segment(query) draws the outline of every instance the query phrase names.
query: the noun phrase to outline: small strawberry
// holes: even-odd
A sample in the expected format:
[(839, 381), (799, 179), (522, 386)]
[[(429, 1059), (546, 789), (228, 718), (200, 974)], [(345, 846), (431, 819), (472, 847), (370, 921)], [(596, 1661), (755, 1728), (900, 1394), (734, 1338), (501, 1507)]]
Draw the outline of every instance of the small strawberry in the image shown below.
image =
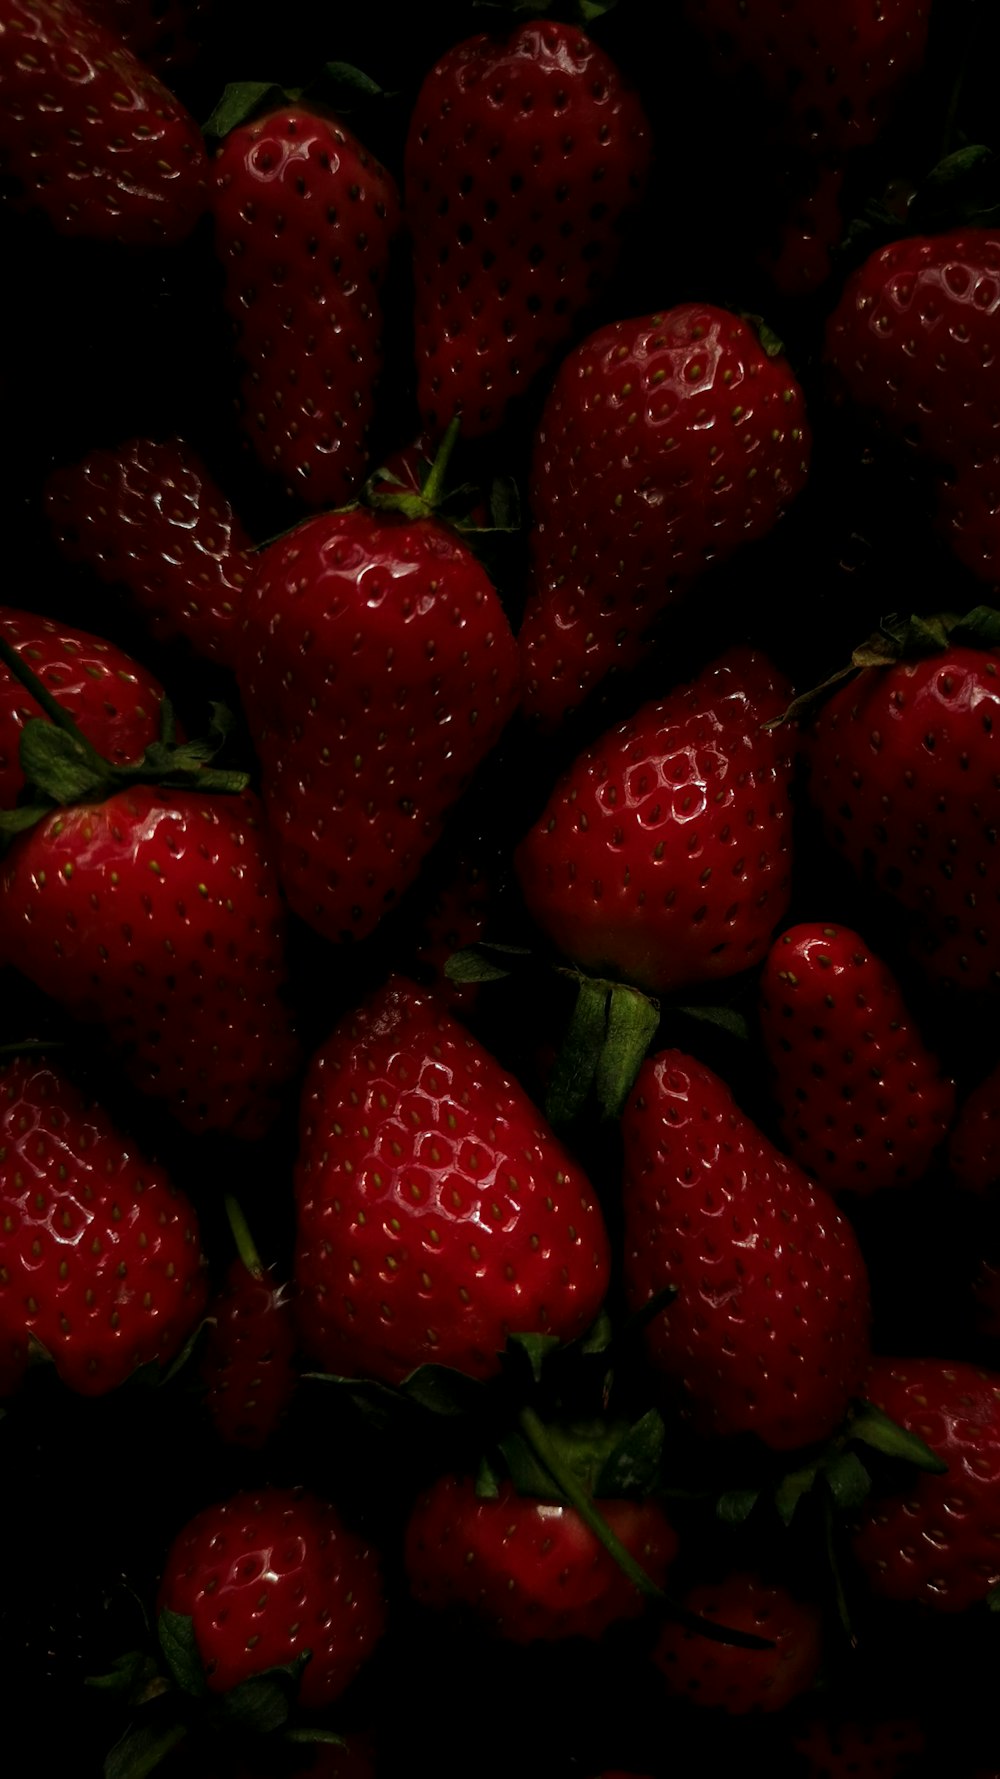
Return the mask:
[(382, 289), (400, 216), (394, 181), (342, 122), (304, 104), (291, 103), (235, 127), (224, 139), (214, 162), (212, 204), (217, 252), (226, 272), (226, 304), (235, 326), (243, 372), (241, 402), (247, 435), (263, 466), (277, 473), (291, 493), (309, 507), (339, 506), (356, 494), (365, 476), (376, 388), (382, 367)]
[(760, 1023), (781, 1115), (783, 1137), (795, 1160), (829, 1190), (867, 1193), (920, 1180), (946, 1136), (954, 1113), (955, 1090), (921, 1040), (895, 978), (858, 935), (848, 928), (809, 923), (784, 931), (767, 956), (760, 984)]
[(545, 370), (615, 272), (623, 223), (643, 196), (651, 155), (651, 132), (640, 103), (608, 56), (576, 26), (545, 17), (520, 24), (504, 39), (482, 33), (453, 46), (424, 79), (412, 111), (404, 161), (406, 219), (413, 242), (416, 295), (415, 339), (420, 413), (430, 436), (440, 436), (457, 413), (464, 436), (479, 436), (500, 427), (510, 403)]
[(321, 1711), (344, 1692), (376, 1648), (384, 1630), (385, 1606), (378, 1556), (368, 1541), (347, 1527), (335, 1505), (302, 1490), (267, 1488), (255, 1493), (243, 1492), (201, 1511), (178, 1533), (167, 1554), (158, 1595), (158, 1610), (189, 1619), (210, 1694), (226, 1693), (258, 1674), (291, 1666), (306, 1656), (297, 1699), (304, 1709)]
[(854, 1233), (831, 1199), (775, 1148), (738, 1108), (723, 1080), (691, 1058), (669, 1049), (644, 1063), (627, 1104), (622, 1125), (624, 1144), (625, 1287), (628, 1304), (636, 1312), (670, 1285), (678, 1294), (646, 1327), (649, 1360), (666, 1378), (698, 1430), (710, 1436), (752, 1432), (774, 1449), (785, 1450), (824, 1439), (836, 1429), (861, 1383), (868, 1356), (869, 1301), (866, 1268)]
[(711, 564), (770, 531), (806, 479), (810, 439), (801, 391), (783, 356), (771, 356), (748, 321), (708, 304), (686, 304), (663, 313), (611, 324), (593, 334), (565, 358), (550, 388), (535, 441), (530, 487), (532, 587), (520, 635), (524, 707), (546, 727), (555, 727), (613, 668), (633, 668), (649, 645), (648, 633), (664, 608), (692, 586)]
[(90, 1100), (47, 1059), (25, 1054), (0, 1063), (0, 1370), (21, 1362), (32, 1345), (40, 1345), (69, 1389), (87, 1396), (101, 1395), (121, 1385), (139, 1366), (173, 1359), (201, 1318), (207, 1298), (207, 1276), (194, 1209), (161, 1167), (144, 1157), (98, 1102)]
[(1000, 1181), (1000, 1066), (996, 1066), (968, 1096), (962, 1104), (949, 1141), (947, 1156), (949, 1172), (954, 1181), (967, 1190), (980, 1194), (992, 1194)]
[(663, 1627), (651, 1654), (671, 1697), (685, 1697), (700, 1706), (736, 1715), (780, 1712), (815, 1684), (822, 1660), (822, 1615), (816, 1604), (798, 1599), (784, 1586), (749, 1571), (737, 1571), (717, 1582), (697, 1584), (686, 1591), (682, 1603), (689, 1611), (734, 1629), (751, 1633), (766, 1640), (771, 1648), (757, 1649), (711, 1641), (680, 1622), (668, 1621)]
[(787, 907), (790, 890), (791, 750), (782, 730), (766, 730), (763, 723), (785, 708), (787, 689), (764, 656), (742, 648), (732, 650), (705, 669), (696, 681), (645, 707), (580, 755), (556, 787), (543, 813), (518, 848), (514, 864), (530, 913), (561, 950), (587, 969), (611, 970), (654, 992), (731, 976), (758, 963)]
[(70, 560), (85, 564), (109, 584), (125, 586), (158, 642), (185, 635), (197, 652), (231, 666), (244, 587), (251, 569), (250, 542), (230, 505), (193, 449), (178, 437), (164, 442), (135, 437), (115, 450), (95, 449), (79, 462), (53, 471), (45, 489), (46, 508), (60, 548)]
[(886, 1599), (926, 1605), (940, 1612), (956, 1613), (983, 1601), (1000, 1582), (997, 1527), (1000, 1522), (1000, 1375), (964, 1362), (921, 1358), (876, 1358), (865, 1381), (864, 1396), (903, 1427), (919, 1436), (947, 1466), (946, 1473), (911, 1472), (899, 1493), (870, 1497), (861, 1511), (852, 1543), (855, 1555), (874, 1593)]
[(115, 33), (71, 0), (5, 0), (0, 27), (0, 173), (11, 182), (21, 206), (41, 208), (60, 233), (128, 243), (174, 244), (192, 232), (207, 203), (204, 143), (193, 119)]
[(525, 1094), (433, 995), (396, 977), (341, 1024), (312, 1060), (303, 1098), (301, 1145), (296, 1174), (298, 1221), (295, 1273), (300, 1330), (311, 1355), (330, 1371), (398, 1383), (423, 1363), (448, 1366), (483, 1379), (498, 1372), (501, 1352), (511, 1333), (544, 1333), (568, 1341), (584, 1333), (600, 1308), (609, 1280), (609, 1244), (601, 1212), (591, 1187)]
[(226, 1209), (239, 1251), (209, 1309), (210, 1331), (200, 1366), (201, 1378), (206, 1388), (206, 1406), (216, 1433), (225, 1443), (255, 1450), (262, 1448), (281, 1423), (293, 1399), (297, 1382), (295, 1363), (296, 1335), (290, 1293), (261, 1263), (243, 1214), (232, 1195), (226, 1194)]

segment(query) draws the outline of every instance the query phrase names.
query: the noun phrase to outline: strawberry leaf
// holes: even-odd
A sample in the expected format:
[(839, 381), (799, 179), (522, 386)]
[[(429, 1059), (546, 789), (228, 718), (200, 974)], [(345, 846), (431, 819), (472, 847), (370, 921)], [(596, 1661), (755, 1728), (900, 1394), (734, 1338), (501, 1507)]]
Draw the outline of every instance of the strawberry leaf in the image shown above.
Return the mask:
[(565, 1501), (565, 1495), (549, 1469), (523, 1437), (515, 1431), (509, 1431), (499, 1439), (498, 1444), (515, 1490), (519, 1495), (547, 1501)]
[(1000, 1612), (1000, 1588), (992, 1588), (986, 1596), (986, 1602), (988, 1609), (992, 1612)]
[(735, 1525), (744, 1523), (749, 1517), (760, 1498), (760, 1492), (757, 1488), (729, 1490), (722, 1494), (716, 1502), (716, 1516), (725, 1523)]
[(476, 1477), (475, 1490), (477, 1497), (483, 1499), (498, 1499), (500, 1492), (500, 1481), (497, 1470), (485, 1455), (480, 1462)]
[(981, 605), (974, 608), (957, 620), (950, 632), (950, 639), (953, 643), (985, 648), (1000, 647), (1000, 610), (989, 606)]
[(613, 1341), (613, 1325), (607, 1310), (602, 1308), (596, 1320), (579, 1342), (579, 1351), (587, 1356), (602, 1354), (608, 1350)]
[(183, 1740), (187, 1733), (185, 1725), (174, 1723), (165, 1727), (161, 1724), (146, 1724), (130, 1727), (112, 1749), (105, 1760), (103, 1770), (104, 1779), (144, 1779), (160, 1765), (173, 1748)]
[(453, 1368), (428, 1364), (418, 1367), (404, 1379), (399, 1389), (406, 1399), (435, 1414), (450, 1417), (457, 1417), (468, 1413), (478, 1400), (482, 1386), (475, 1380)]
[(573, 1123), (584, 1107), (593, 1084), (607, 1034), (609, 986), (606, 982), (580, 976), (576, 1002), (567, 1033), (553, 1069), (545, 1104), (546, 1117), (555, 1128)]
[(902, 1460), (932, 1474), (946, 1474), (948, 1464), (917, 1436), (900, 1426), (871, 1403), (862, 1402), (852, 1416), (849, 1425), (849, 1439), (859, 1441), (888, 1456)]
[(64, 805), (92, 796), (107, 784), (107, 769), (94, 751), (81, 745), (74, 736), (43, 718), (31, 718), (25, 724), (19, 740), (19, 760), (26, 780), (57, 804)]
[(86, 1677), (84, 1684), (90, 1688), (123, 1697), (133, 1704), (138, 1703), (141, 1696), (147, 1694), (152, 1683), (161, 1678), (155, 1659), (145, 1651), (133, 1650), (116, 1658), (110, 1670), (104, 1674)]
[(594, 1495), (618, 1497), (634, 1494), (645, 1495), (650, 1493), (658, 1477), (665, 1443), (666, 1431), (662, 1416), (653, 1408), (627, 1429), (608, 1455), (597, 1474), (593, 1490)]
[(158, 1639), (172, 1676), (180, 1689), (191, 1696), (201, 1698), (206, 1696), (208, 1691), (202, 1660), (195, 1636), (192, 1617), (163, 1608), (157, 1620)]
[(33, 802), (13, 809), (0, 811), (0, 835), (12, 838), (36, 825), (53, 812), (54, 805)]
[(778, 1514), (786, 1526), (791, 1524), (800, 1501), (813, 1487), (821, 1468), (820, 1460), (815, 1460), (795, 1471), (789, 1473), (782, 1478), (775, 1491), (774, 1498)]
[(658, 1026), (660, 1017), (658, 1004), (640, 991), (623, 985), (616, 985), (611, 988), (607, 1012), (605, 1038), (595, 1069), (594, 1082), (598, 1104), (605, 1117), (616, 1118), (620, 1116)]
[(226, 86), (222, 95), (203, 127), (202, 133), (210, 147), (216, 145), (233, 130), (269, 109), (287, 103), (292, 95), (287, 89), (273, 82), (235, 82)]
[(868, 1495), (871, 1485), (870, 1475), (856, 1454), (848, 1449), (831, 1458), (823, 1467), (822, 1473), (837, 1507), (844, 1511), (849, 1511), (859, 1506)]
[(530, 957), (531, 953), (526, 948), (483, 944), (469, 947), (451, 954), (445, 962), (445, 974), (449, 980), (459, 983), (474, 983), (500, 980), (510, 975), (513, 959)]
[(669, 1011), (710, 1024), (728, 1033), (743, 1042), (749, 1042), (749, 1027), (745, 1016), (733, 1008), (725, 1006), (699, 1005), (672, 1006)]
[(361, 108), (366, 107), (371, 101), (391, 97), (379, 84), (362, 70), (351, 64), (339, 61), (325, 63), (318, 76), (303, 89), (302, 98), (328, 107), (344, 118)]
[(537, 1384), (541, 1379), (543, 1365), (547, 1356), (561, 1345), (559, 1338), (555, 1336), (533, 1333), (513, 1333), (508, 1338), (508, 1351), (527, 1360), (533, 1381)]
[(265, 1735), (283, 1727), (287, 1722), (296, 1699), (303, 1671), (311, 1657), (311, 1651), (303, 1651), (295, 1663), (285, 1668), (270, 1669), (239, 1684), (222, 1697), (221, 1714), (227, 1725), (246, 1734)]

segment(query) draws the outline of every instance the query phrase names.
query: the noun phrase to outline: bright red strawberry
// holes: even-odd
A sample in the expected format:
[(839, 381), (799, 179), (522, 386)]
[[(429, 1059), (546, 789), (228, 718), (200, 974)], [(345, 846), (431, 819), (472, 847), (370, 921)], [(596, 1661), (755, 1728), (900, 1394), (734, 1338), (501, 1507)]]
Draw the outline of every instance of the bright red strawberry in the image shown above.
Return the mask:
[(86, 1396), (102, 1395), (122, 1384), (140, 1365), (173, 1360), (204, 1312), (208, 1289), (196, 1211), (163, 1170), (142, 1155), (100, 1104), (89, 1099), (47, 1059), (25, 1055), (0, 1063), (0, 1370), (21, 1361), (35, 1342), (48, 1354), (67, 1387)]
[(281, 993), (284, 982), (284, 912), (259, 803), (251, 792), (229, 796), (135, 786), (100, 801), (57, 810), (14, 840), (0, 867), (0, 948), (29, 979), (78, 1019), (103, 1025), (137, 1088), (168, 1103), (175, 1116), (191, 1130), (224, 1129), (249, 1137), (259, 1135), (277, 1112), (277, 1096), (297, 1065), (298, 1053)]
[(764, 656), (743, 648), (732, 650), (705, 669), (696, 681), (643, 708), (580, 755), (555, 788), (547, 806), (518, 849), (514, 862), (529, 911), (560, 949), (585, 968), (611, 971), (655, 992), (731, 976), (758, 963), (787, 907), (790, 887), (792, 749), (781, 729), (766, 730), (761, 725), (786, 708), (788, 689)]
[(654, 1647), (651, 1658), (664, 1677), (670, 1696), (687, 1698), (698, 1705), (736, 1715), (779, 1712), (810, 1689), (818, 1677), (822, 1656), (822, 1613), (816, 1604), (796, 1598), (787, 1588), (748, 1571), (738, 1571), (715, 1583), (699, 1583), (687, 1591), (681, 1602), (687, 1610), (731, 1628), (766, 1639), (774, 1647), (757, 1649), (719, 1643), (676, 1621), (666, 1622)]
[[(497, 1497), (479, 1497), (473, 1478), (444, 1475), (415, 1502), (405, 1533), (405, 1562), (411, 1591), (419, 1602), (435, 1609), (466, 1607), (496, 1635), (517, 1643), (573, 1637), (600, 1638), (613, 1623), (639, 1615), (646, 1601), (572, 1506), (520, 1496), (509, 1481), (502, 1481)], [(661, 1587), (678, 1548), (676, 1535), (657, 1503), (607, 1499), (597, 1504), (607, 1524), (656, 1585)]]
[(1000, 1182), (1000, 1066), (998, 1066), (971, 1092), (962, 1104), (950, 1138), (947, 1159), (951, 1177), (965, 1189), (982, 1194), (990, 1193)]
[(242, 405), (247, 434), (262, 464), (277, 474), (296, 497), (311, 508), (341, 505), (357, 493), (368, 466), (368, 437), (382, 365), (382, 289), (399, 220), (398, 197), (391, 177), (342, 123), (305, 106), (292, 104), (238, 126), (226, 137), (215, 159), (212, 202), (217, 253), (226, 270), (226, 302), (237, 331), (237, 348), (243, 364)]
[(614, 668), (632, 668), (649, 646), (649, 631), (663, 609), (679, 597), (715, 562), (769, 532), (804, 483), (809, 459), (809, 437), (801, 391), (784, 357), (769, 355), (752, 326), (734, 314), (706, 304), (686, 304), (661, 314), (610, 324), (592, 335), (564, 359), (549, 392), (536, 438), (530, 484), (532, 587), (520, 635), (524, 706), (547, 727), (554, 727)]
[(119, 37), (72, 0), (5, 0), (0, 26), (0, 172), (13, 181), (23, 206), (41, 208), (60, 233), (130, 243), (177, 243), (191, 232), (207, 204), (204, 144), (196, 124), (165, 86), (137, 60)]
[(303, 1099), (301, 1148), (296, 1173), (298, 1228), (295, 1268), (299, 1322), (306, 1346), (316, 1360), (333, 1373), (373, 1376), (397, 1384), (424, 1362), (451, 1367), (478, 1378), (495, 1374), (509, 1334), (537, 1332), (572, 1340), (592, 1325), (609, 1284), (609, 1244), (601, 1212), (591, 1187), (520, 1087), (433, 995), (397, 977), (342, 1023), (312, 1060)]
[[(65, 708), (95, 747), (116, 766), (139, 760), (159, 734), (163, 689), (153, 675), (112, 643), (75, 628), (29, 613), (0, 607), (0, 633)], [(0, 662), (0, 809), (13, 809), (25, 780), (19, 762), (20, 737), (26, 720), (43, 716), (40, 706)]]
[(854, 930), (809, 922), (789, 929), (776, 941), (766, 961), (760, 983), (760, 1023), (781, 1113), (783, 1138), (796, 1161), (828, 1189), (867, 1193), (920, 1180), (946, 1136), (954, 1114), (955, 1088), (925, 1046), (908, 1011), (897, 980)]
[(917, 1720), (899, 1717), (871, 1720), (839, 1718), (832, 1722), (824, 1717), (813, 1721), (795, 1735), (793, 1744), (805, 1763), (801, 1779), (897, 1779), (922, 1761), (927, 1741), (926, 1731)]
[(210, 1693), (224, 1693), (266, 1670), (288, 1667), (309, 1650), (297, 1697), (304, 1710), (321, 1710), (341, 1695), (371, 1656), (384, 1630), (385, 1606), (379, 1561), (373, 1546), (346, 1525), (336, 1506), (302, 1490), (267, 1488), (255, 1493), (243, 1492), (200, 1512), (178, 1535), (168, 1551), (158, 1596), (158, 1608), (190, 1618)]
[(835, 1430), (861, 1383), (868, 1357), (869, 1295), (865, 1265), (853, 1229), (827, 1194), (813, 1184), (740, 1112), (724, 1082), (703, 1065), (677, 1051), (665, 1051), (643, 1064), (621, 1123), (624, 1141), (625, 1288), (628, 1303), (635, 1312), (670, 1285), (678, 1294), (650, 1323), (645, 1334), (649, 1356), (699, 1430), (711, 1436), (753, 1432), (774, 1449), (785, 1450), (824, 1439)]
[(510, 628), (491, 581), (466, 546), (441, 522), (358, 508), (310, 519), (263, 551), (247, 593), (238, 678), (263, 773), (263, 796), (275, 836), (284, 891), (299, 916), (334, 942), (366, 936), (415, 878), (459, 792), (497, 741), (516, 704), (517, 652)]
[(892, 1419), (921, 1438), (948, 1467), (947, 1473), (910, 1472), (898, 1495), (872, 1496), (864, 1505), (853, 1540), (855, 1555), (876, 1595), (908, 1603), (919, 1602), (942, 1612), (957, 1612), (982, 1602), (1000, 1582), (1000, 1550), (996, 1536), (1000, 1518), (1000, 1375), (961, 1361), (880, 1358), (874, 1361), (864, 1386), (863, 1395)]
[(230, 1193), (226, 1195), (226, 1208), (238, 1253), (209, 1309), (210, 1332), (201, 1363), (201, 1379), (206, 1388), (205, 1404), (217, 1434), (224, 1442), (252, 1449), (262, 1448), (280, 1424), (294, 1397), (297, 1382), (295, 1325), (290, 1294), (285, 1285), (274, 1281), (273, 1270), (263, 1267), (241, 1207)]
[(863, 879), (904, 912), (915, 956), (931, 976), (951, 986), (995, 990), (1000, 980), (1000, 906), (991, 882), (994, 876), (996, 775), (1000, 769), (1000, 651), (953, 645), (939, 653), (863, 670), (835, 691), (818, 713), (809, 743), (810, 795), (820, 811), (829, 840)]
[(426, 76), (412, 112), (404, 162), (406, 217), (414, 246), (419, 407), (429, 434), (439, 437), (457, 412), (466, 437), (486, 434), (501, 425), (510, 403), (543, 372), (615, 272), (623, 222), (642, 197), (651, 158), (651, 132), (640, 103), (609, 58), (578, 27), (546, 17), (521, 24), (504, 40), (482, 33), (454, 46)]
[(46, 506), (60, 549), (73, 561), (84, 563), (109, 584), (125, 586), (159, 642), (184, 635), (199, 653), (231, 665), (244, 587), (251, 568), (250, 541), (230, 505), (193, 449), (178, 437), (164, 442), (134, 437), (116, 450), (95, 449), (78, 463), (55, 470), (46, 483)]

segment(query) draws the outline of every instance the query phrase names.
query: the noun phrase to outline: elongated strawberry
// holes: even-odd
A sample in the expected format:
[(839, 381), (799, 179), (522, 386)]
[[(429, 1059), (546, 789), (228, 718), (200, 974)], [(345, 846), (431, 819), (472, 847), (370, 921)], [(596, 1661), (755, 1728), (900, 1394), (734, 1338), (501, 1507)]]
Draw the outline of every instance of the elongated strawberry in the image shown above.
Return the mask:
[(195, 451), (179, 437), (164, 441), (135, 437), (114, 450), (94, 449), (76, 464), (57, 469), (48, 478), (44, 498), (59, 547), (69, 559), (86, 564), (107, 583), (125, 587), (159, 641), (185, 636), (199, 653), (231, 665), (244, 588), (251, 568), (250, 541), (226, 498)]
[(252, 1449), (262, 1448), (280, 1424), (294, 1396), (297, 1379), (295, 1364), (296, 1336), (291, 1299), (287, 1286), (275, 1280), (272, 1270), (263, 1267), (240, 1207), (228, 1193), (225, 1206), (239, 1250), (209, 1308), (211, 1327), (200, 1368), (206, 1391), (206, 1406), (216, 1432), (225, 1443)]
[(530, 912), (560, 949), (586, 968), (609, 970), (653, 991), (732, 976), (760, 961), (788, 904), (791, 756), (787, 738), (762, 726), (783, 708), (787, 689), (766, 658), (748, 649), (734, 649), (706, 668), (696, 681), (643, 708), (580, 755), (557, 785), (544, 811), (517, 850), (515, 867)]
[(836, 1206), (740, 1112), (723, 1080), (691, 1058), (670, 1049), (645, 1062), (626, 1106), (624, 1120), (625, 1289), (629, 1304), (636, 1312), (671, 1285), (678, 1295), (650, 1322), (645, 1335), (649, 1357), (698, 1429), (709, 1435), (751, 1432), (779, 1451), (824, 1439), (835, 1429), (860, 1385), (868, 1357), (869, 1298), (865, 1265), (853, 1231)]
[(0, 25), (0, 171), (11, 183), (21, 205), (41, 208), (61, 233), (129, 243), (176, 243), (191, 232), (207, 204), (205, 145), (196, 124), (166, 87), (140, 63), (119, 37), (72, 0), (6, 0)]
[(965, 1189), (981, 1194), (990, 1193), (1000, 1181), (1000, 1064), (967, 1097), (961, 1107), (949, 1140), (947, 1156), (949, 1170), (953, 1179)]
[(737, 1715), (780, 1712), (815, 1683), (822, 1659), (822, 1614), (815, 1603), (798, 1599), (782, 1584), (768, 1581), (755, 1572), (740, 1570), (712, 1583), (700, 1583), (687, 1590), (682, 1602), (688, 1610), (737, 1630), (748, 1631), (772, 1644), (771, 1648), (755, 1649), (709, 1641), (683, 1624), (668, 1621), (662, 1628), (651, 1655), (672, 1697), (685, 1697), (702, 1707)]
[(649, 645), (649, 631), (663, 610), (691, 587), (710, 565), (769, 532), (806, 479), (810, 442), (801, 391), (783, 356), (769, 356), (750, 323), (713, 305), (689, 303), (655, 315), (614, 323), (594, 333), (564, 359), (549, 391), (535, 442), (530, 484), (532, 587), (520, 634), (524, 708), (545, 727), (554, 727), (613, 669), (635, 666)]
[(241, 403), (247, 435), (262, 464), (276, 473), (294, 496), (310, 507), (340, 506), (358, 491), (368, 466), (368, 441), (382, 361), (382, 287), (400, 214), (394, 181), (342, 122), (304, 104), (289, 104), (238, 126), (226, 136), (214, 162), (212, 205), (217, 253), (226, 271), (226, 304), (235, 325), (242, 368)]
[(308, 1351), (331, 1372), (372, 1376), (396, 1384), (424, 1362), (448, 1366), (480, 1378), (496, 1373), (509, 1334), (538, 1332), (570, 1340), (587, 1330), (600, 1306), (610, 1278), (608, 1238), (594, 1191), (524, 1093), (432, 994), (396, 978), (341, 1024), (312, 1060), (305, 1087), (296, 1187), (298, 1217), (295, 1274), (299, 1322)]
[(927, 1049), (907, 1009), (898, 982), (854, 930), (808, 922), (785, 931), (769, 952), (760, 983), (760, 1019), (787, 1145), (796, 1160), (828, 1189), (867, 1193), (920, 1179), (947, 1135), (954, 1114), (955, 1088)]
[(414, 249), (418, 399), (425, 427), (438, 437), (457, 412), (466, 437), (490, 433), (502, 423), (510, 403), (542, 373), (615, 272), (623, 222), (642, 198), (650, 161), (651, 133), (640, 103), (608, 56), (576, 26), (545, 17), (520, 24), (506, 38), (480, 33), (452, 47), (427, 75), (415, 100), (405, 152), (405, 211)]
[(208, 1288), (196, 1211), (161, 1168), (143, 1155), (98, 1102), (89, 1099), (48, 1059), (23, 1054), (0, 1063), (0, 1370), (23, 1359), (32, 1344), (41, 1346), (65, 1384), (82, 1395), (102, 1395), (120, 1385), (141, 1365), (173, 1359), (205, 1310)]

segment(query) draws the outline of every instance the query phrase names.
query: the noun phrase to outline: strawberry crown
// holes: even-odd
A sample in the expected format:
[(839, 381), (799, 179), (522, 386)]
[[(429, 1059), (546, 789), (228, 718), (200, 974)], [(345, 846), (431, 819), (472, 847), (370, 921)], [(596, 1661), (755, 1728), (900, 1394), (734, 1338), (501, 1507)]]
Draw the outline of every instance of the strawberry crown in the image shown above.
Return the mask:
[(375, 80), (353, 65), (342, 62), (329, 62), (303, 87), (288, 87), (270, 81), (244, 81), (229, 83), (202, 128), (208, 147), (215, 148), (236, 129), (269, 112), (291, 105), (301, 105), (322, 115), (333, 113), (342, 120), (369, 109), (374, 103), (391, 97)]
[(836, 688), (865, 669), (891, 667), (901, 662), (931, 657), (952, 647), (963, 646), (988, 650), (1000, 646), (1000, 609), (981, 604), (964, 614), (946, 612), (925, 616), (912, 614), (906, 618), (893, 613), (881, 620), (879, 628), (854, 649), (849, 662), (816, 687), (797, 696), (781, 716), (769, 720), (765, 727), (772, 728), (810, 716)]

